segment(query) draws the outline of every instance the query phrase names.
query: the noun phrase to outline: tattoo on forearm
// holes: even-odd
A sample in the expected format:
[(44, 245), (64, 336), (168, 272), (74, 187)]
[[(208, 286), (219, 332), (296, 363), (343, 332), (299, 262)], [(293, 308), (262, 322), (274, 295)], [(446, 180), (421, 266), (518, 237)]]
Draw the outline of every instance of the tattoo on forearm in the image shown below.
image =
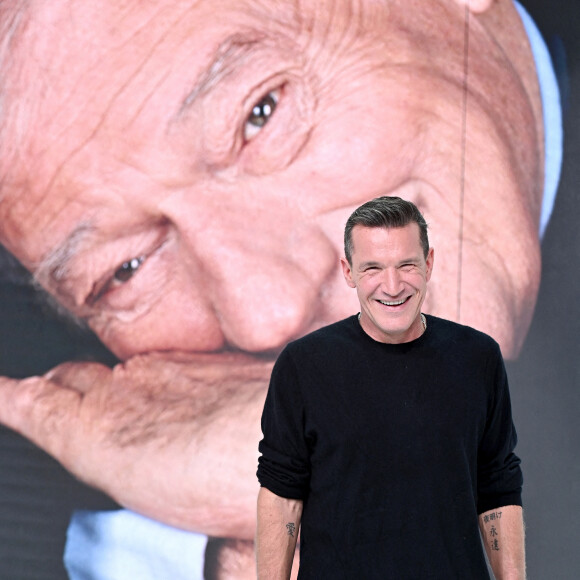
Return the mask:
[(491, 521), (493, 521), (501, 519), (502, 512), (500, 511), (498, 512), (492, 512), (483, 516), (483, 520), (486, 524), (490, 522)]
[(290, 537), (294, 537), (295, 531), (295, 524), (292, 522), (286, 524), (287, 532)]
[[(498, 532), (496, 527), (493, 523), (489, 529), (489, 544), (492, 551), (500, 551), (499, 541), (499, 537)], [(501, 519), (502, 512), (492, 512), (483, 516), (483, 520), (485, 524), (496, 521)]]
[(489, 536), (490, 534), (490, 546), (492, 551), (499, 551), (500, 547), (499, 549), (498, 533), (496, 528), (493, 524), (490, 529)]

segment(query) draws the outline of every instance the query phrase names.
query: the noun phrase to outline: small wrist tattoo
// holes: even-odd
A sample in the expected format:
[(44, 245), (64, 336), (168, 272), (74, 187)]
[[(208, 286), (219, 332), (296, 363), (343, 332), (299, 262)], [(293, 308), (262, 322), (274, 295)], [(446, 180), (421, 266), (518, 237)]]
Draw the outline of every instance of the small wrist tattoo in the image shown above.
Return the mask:
[(286, 523), (287, 532), (290, 537), (294, 537), (295, 529), (295, 524), (291, 522), (287, 524)]

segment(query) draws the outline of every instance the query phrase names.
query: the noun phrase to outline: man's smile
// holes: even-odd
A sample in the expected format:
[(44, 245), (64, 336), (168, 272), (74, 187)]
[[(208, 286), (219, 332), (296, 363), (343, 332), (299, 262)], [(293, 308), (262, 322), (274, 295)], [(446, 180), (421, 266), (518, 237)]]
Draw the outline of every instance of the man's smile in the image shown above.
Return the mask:
[(397, 301), (393, 301), (377, 300), (382, 304), (388, 306), (398, 306), (404, 303), (410, 299), (410, 295), (409, 297)]

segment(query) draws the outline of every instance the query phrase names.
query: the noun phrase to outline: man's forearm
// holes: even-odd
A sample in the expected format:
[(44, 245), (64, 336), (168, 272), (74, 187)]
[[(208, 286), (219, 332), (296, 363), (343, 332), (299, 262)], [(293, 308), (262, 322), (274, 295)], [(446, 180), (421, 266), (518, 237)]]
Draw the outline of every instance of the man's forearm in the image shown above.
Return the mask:
[(526, 576), (525, 569), (525, 548), (523, 514), (521, 506), (505, 506), (479, 515), (479, 523), (486, 551), (496, 580), (524, 580)]
[(256, 544), (257, 571), (259, 580), (288, 580), (290, 577), (297, 539), (299, 531), (303, 505), (302, 501), (282, 498), (274, 494), (266, 488), (261, 488), (258, 497), (258, 510)]

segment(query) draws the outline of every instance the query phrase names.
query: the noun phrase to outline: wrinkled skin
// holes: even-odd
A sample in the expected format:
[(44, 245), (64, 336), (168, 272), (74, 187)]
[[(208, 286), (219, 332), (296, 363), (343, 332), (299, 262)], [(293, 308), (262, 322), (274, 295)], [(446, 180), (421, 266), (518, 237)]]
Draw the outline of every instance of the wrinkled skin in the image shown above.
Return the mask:
[[(87, 6), (60, 1), (38, 8), (14, 55), (19, 100), (9, 101), (7, 131), (14, 154), (3, 163), (2, 240), (64, 305), (87, 322), (113, 351), (123, 358), (157, 350), (217, 351), (234, 348), (250, 352), (277, 351), (290, 339), (356, 311), (356, 298), (343, 283), (338, 266), (344, 220), (357, 205), (380, 194), (396, 194), (416, 202), (427, 218), (439, 261), (424, 309), (455, 320), (461, 300), (459, 320), (491, 333), (509, 357), (517, 352), (530, 319), (538, 285), (539, 261), (537, 233), (540, 178), (537, 122), (524, 84), (480, 20), (471, 19), (471, 52), (488, 56), (471, 62), (463, 213), (461, 209), (464, 13), (454, 2), (429, 2), (385, 10), (382, 3), (306, 2), (297, 16), (291, 3), (224, 2), (217, 20), (212, 2), (95, 3)], [(17, 125), (34, 128), (18, 136)], [(463, 220), (461, 257), (458, 235)], [(430, 22), (449, 22), (434, 30)]]
[[(5, 94), (0, 163), (0, 239), (65, 307), (88, 323), (110, 349), (128, 363), (112, 371), (81, 364), (67, 366), (64, 381), (51, 376), (21, 382), (0, 380), (0, 419), (48, 450), (80, 478), (102, 488), (126, 506), (176, 525), (215, 535), (250, 538), (254, 527), (255, 465), (259, 416), (272, 357), (287, 341), (359, 310), (355, 293), (344, 283), (339, 266), (344, 220), (356, 206), (377, 195), (399, 195), (417, 203), (427, 219), (438, 258), (423, 310), (481, 328), (498, 340), (506, 357), (517, 355), (530, 322), (538, 288), (540, 261), (537, 235), (542, 179), (542, 130), (538, 92), (529, 49), (513, 5), (508, 0), (471, 2), (468, 111), (463, 160), (464, 9), (460, 1), (351, 2), (347, 1), (264, 2), (245, 0), (170, 2), (57, 2), (33, 2), (5, 55)], [(112, 412), (116, 429), (132, 429), (132, 407), (145, 396), (153, 424), (165, 413), (162, 392), (175, 384), (179, 384), (176, 400), (193, 401), (198, 413), (188, 410), (117, 446), (110, 438)], [(210, 364), (189, 353), (191, 371), (170, 365), (176, 381), (158, 380), (165, 371), (154, 352), (215, 353)], [(247, 382), (231, 356), (233, 350), (259, 356), (260, 375)], [(199, 467), (213, 451), (220, 459), (203, 478)], [(225, 388), (211, 379), (223, 356)], [(161, 464), (148, 490), (142, 484), (154, 471)], [(188, 451), (185, 467), (173, 459)], [(231, 475), (245, 461), (243, 478)], [(223, 518), (224, 509), (237, 512), (236, 518)]]
[[(231, 417), (244, 415), (244, 435), (257, 442), (264, 387), (273, 364), (239, 354), (171, 356), (150, 354), (136, 357), (111, 369), (95, 363), (61, 365), (43, 377), (32, 377), (22, 381), (0, 378), (0, 397), (3, 401), (2, 418), (5, 424), (21, 432), (55, 456), (73, 473), (82, 475), (84, 481), (111, 494), (126, 507), (177, 526), (198, 529), (212, 535), (230, 535), (250, 538), (253, 533), (253, 504), (256, 492), (255, 471), (257, 447), (247, 462), (234, 461), (224, 462), (223, 458), (247, 453), (246, 439), (240, 436), (240, 427)], [(236, 497), (228, 497), (231, 481), (236, 481)], [(207, 432), (220, 435), (207, 444)], [(219, 505), (210, 498), (215, 494), (223, 498)]]

